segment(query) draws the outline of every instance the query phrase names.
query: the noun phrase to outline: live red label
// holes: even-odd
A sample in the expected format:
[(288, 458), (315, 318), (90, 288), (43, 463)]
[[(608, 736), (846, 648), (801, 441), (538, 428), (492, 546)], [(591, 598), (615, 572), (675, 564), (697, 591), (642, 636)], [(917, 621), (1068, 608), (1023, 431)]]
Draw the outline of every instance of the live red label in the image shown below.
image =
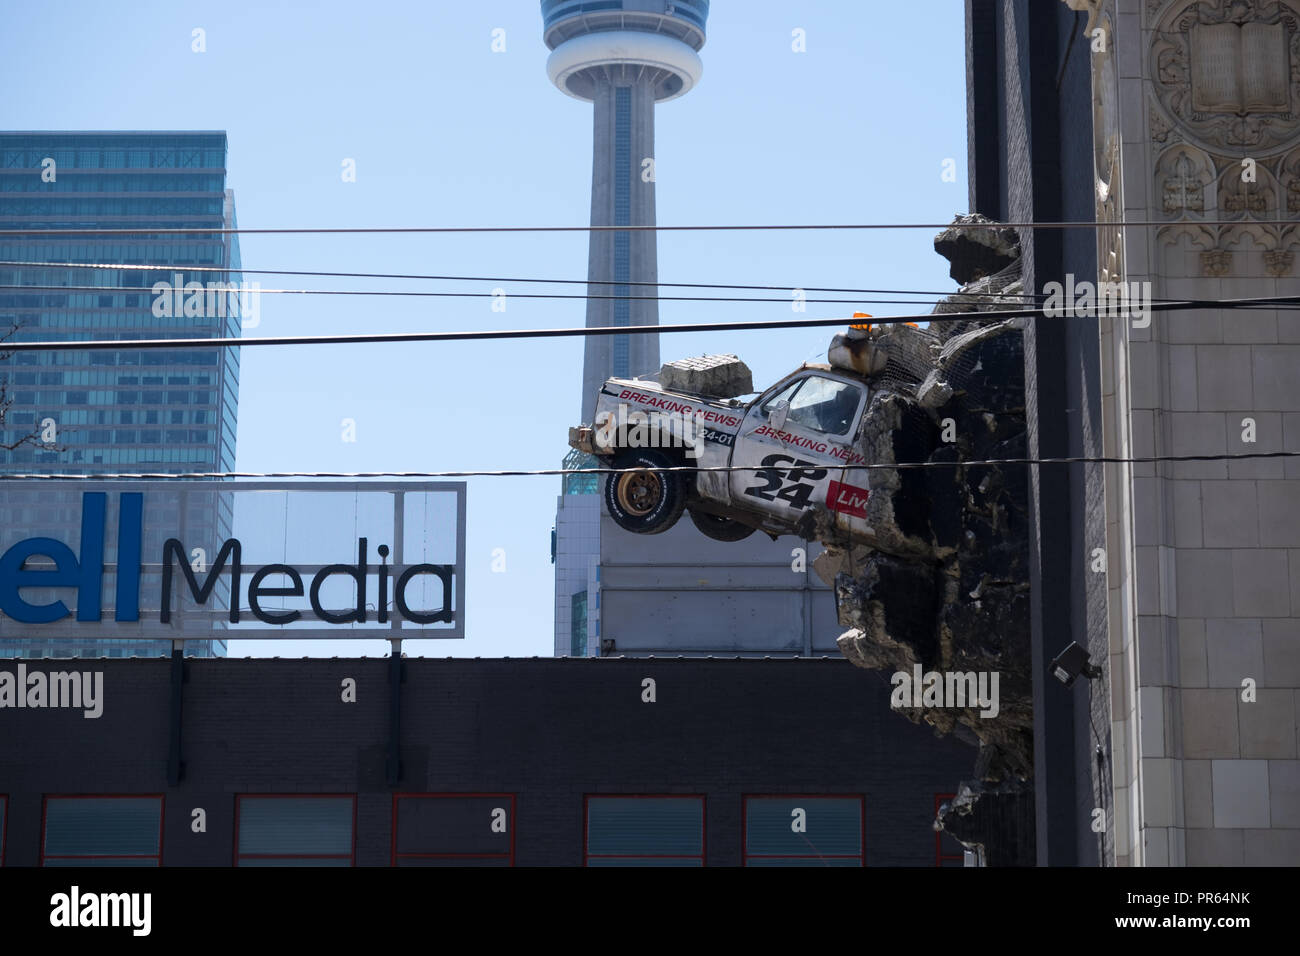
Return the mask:
[(866, 489), (835, 481), (831, 481), (829, 487), (827, 498), (830, 510), (862, 518), (866, 517), (866, 507), (870, 492)]

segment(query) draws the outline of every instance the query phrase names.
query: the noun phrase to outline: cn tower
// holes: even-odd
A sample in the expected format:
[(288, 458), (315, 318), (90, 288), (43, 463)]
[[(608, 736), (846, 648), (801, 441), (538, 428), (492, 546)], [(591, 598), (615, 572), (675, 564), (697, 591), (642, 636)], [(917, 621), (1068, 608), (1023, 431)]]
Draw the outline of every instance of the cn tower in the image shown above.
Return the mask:
[[(655, 226), (654, 105), (686, 94), (700, 79), (703, 65), (698, 53), (705, 43), (709, 0), (541, 0), (545, 42), (552, 51), (547, 62), (548, 77), (564, 93), (594, 105), (591, 225), (596, 226)], [(655, 231), (606, 229), (590, 233), (588, 280), (588, 298), (586, 327), (658, 325), (657, 301), (627, 297), (656, 295), (657, 255)], [(592, 422), (597, 391), (607, 378), (637, 376), (659, 370), (658, 335), (606, 335), (586, 337), (581, 421)]]

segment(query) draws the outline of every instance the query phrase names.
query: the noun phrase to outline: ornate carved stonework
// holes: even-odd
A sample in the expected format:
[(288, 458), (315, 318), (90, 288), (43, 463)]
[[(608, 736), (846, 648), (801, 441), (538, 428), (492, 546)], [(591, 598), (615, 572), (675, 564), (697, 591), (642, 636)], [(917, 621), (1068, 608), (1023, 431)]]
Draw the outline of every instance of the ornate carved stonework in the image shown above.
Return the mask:
[(1274, 277), (1282, 277), (1290, 274), (1295, 258), (1295, 252), (1279, 250), (1264, 251), (1263, 256), (1267, 272)]
[(1279, 249), (1279, 237), (1276, 228), (1245, 220), (1246, 222), (1220, 227), (1217, 243), (1219, 249), (1230, 250), (1240, 247), (1246, 250), (1257, 247), (1270, 251)]
[(1185, 211), (1204, 212), (1204, 181), (1197, 176), (1193, 162), (1187, 154), (1181, 154), (1178, 158), (1176, 167), (1163, 183), (1163, 208), (1165, 212), (1174, 213)]
[(1198, 142), (1225, 150), (1269, 151), (1282, 146), (1300, 134), (1300, 14), (1292, 4), (1296, 0), (1183, 0), (1170, 6), (1153, 30), (1151, 60), (1155, 93), (1171, 119)]
[(1247, 182), (1242, 179), (1243, 168), (1239, 162), (1229, 158), (1214, 157), (1222, 169), (1218, 189), (1218, 207), (1223, 218), (1233, 218), (1244, 215), (1262, 219), (1277, 218), (1277, 193), (1274, 176), (1265, 165), (1260, 164), (1255, 168), (1255, 182)]
[[(1247, 212), (1255, 214), (1261, 214), (1267, 211), (1267, 199), (1261, 192), (1244, 189), (1240, 191), (1226, 192), (1222, 195), (1222, 208), (1229, 213), (1238, 213)], [(1229, 180), (1235, 182), (1235, 178)]]
[(1194, 146), (1178, 143), (1160, 154), (1156, 167), (1156, 181), (1162, 212), (1179, 218), (1188, 214), (1204, 215), (1208, 206), (1206, 194), (1215, 179), (1215, 168), (1212, 160), (1208, 154)]
[(1204, 252), (1200, 255), (1202, 274), (1208, 277), (1222, 277), (1230, 274), (1232, 261), (1232, 253), (1225, 250), (1213, 250), (1208, 252)]
[(1159, 107), (1152, 103), (1149, 107), (1149, 120), (1151, 137), (1154, 142), (1163, 144), (1168, 141), (1171, 131), (1171, 125), (1166, 119)]
[[(1231, 268), (1231, 261), (1208, 253), (1256, 249), (1279, 251), (1300, 247), (1300, 231), (1294, 226), (1284, 226), (1263, 222), (1296, 214), (1296, 208), (1287, 209), (1289, 202), (1300, 206), (1300, 147), (1283, 156), (1263, 159), (1245, 167), (1240, 157), (1209, 152), (1189, 143), (1175, 143), (1162, 150), (1156, 159), (1153, 196), (1159, 197), (1160, 210), (1173, 221), (1156, 232), (1157, 244), (1176, 245), (1185, 239), (1191, 246), (1203, 249), (1202, 268), (1204, 275), (1217, 276)], [(1237, 220), (1216, 224), (1205, 224), (1200, 220)]]

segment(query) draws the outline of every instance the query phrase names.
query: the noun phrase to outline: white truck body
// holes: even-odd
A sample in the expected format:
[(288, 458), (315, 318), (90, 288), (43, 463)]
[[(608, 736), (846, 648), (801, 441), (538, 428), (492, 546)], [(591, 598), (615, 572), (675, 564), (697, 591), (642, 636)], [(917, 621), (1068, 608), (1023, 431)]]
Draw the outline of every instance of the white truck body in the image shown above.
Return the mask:
[(846, 466), (864, 464), (857, 440), (868, 400), (868, 385), (862, 376), (825, 365), (805, 364), (748, 402), (669, 391), (652, 382), (610, 378), (600, 390), (594, 425), (571, 430), (570, 444), (614, 464), (627, 449), (662, 448), (676, 464), (707, 469), (730, 465), (734, 470), (688, 472), (688, 508), (753, 527), (773, 535), (806, 533), (817, 505), (833, 513), (837, 527), (851, 534), (868, 531), (866, 503), (870, 493), (866, 469), (846, 470)]

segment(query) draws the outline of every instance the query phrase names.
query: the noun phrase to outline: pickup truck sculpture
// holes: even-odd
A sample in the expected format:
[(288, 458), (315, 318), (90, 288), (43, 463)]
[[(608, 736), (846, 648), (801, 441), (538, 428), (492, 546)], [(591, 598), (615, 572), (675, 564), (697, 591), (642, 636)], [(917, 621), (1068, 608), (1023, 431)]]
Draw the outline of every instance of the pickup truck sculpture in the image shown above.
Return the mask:
[[(612, 378), (605, 382), (598, 397), (594, 424), (570, 429), (570, 445), (617, 469), (605, 481), (605, 504), (613, 520), (625, 530), (643, 534), (661, 533), (674, 525), (685, 510), (702, 533), (720, 541), (739, 541), (758, 529), (775, 536), (782, 534), (809, 536), (818, 506), (832, 514), (836, 528), (859, 540), (869, 534), (866, 505), (870, 494), (866, 468), (846, 469), (866, 461), (856, 441), (869, 398), (868, 373), (885, 358), (874, 353), (866, 333), (856, 327), (846, 336), (836, 336), (829, 355), (835, 364), (805, 364), (749, 401), (735, 396), (753, 392), (749, 371), (735, 356), (714, 356), (665, 365), (658, 382)], [(719, 378), (729, 376), (728, 384), (699, 391), (688, 387)], [(707, 470), (730, 465), (734, 470)]]

